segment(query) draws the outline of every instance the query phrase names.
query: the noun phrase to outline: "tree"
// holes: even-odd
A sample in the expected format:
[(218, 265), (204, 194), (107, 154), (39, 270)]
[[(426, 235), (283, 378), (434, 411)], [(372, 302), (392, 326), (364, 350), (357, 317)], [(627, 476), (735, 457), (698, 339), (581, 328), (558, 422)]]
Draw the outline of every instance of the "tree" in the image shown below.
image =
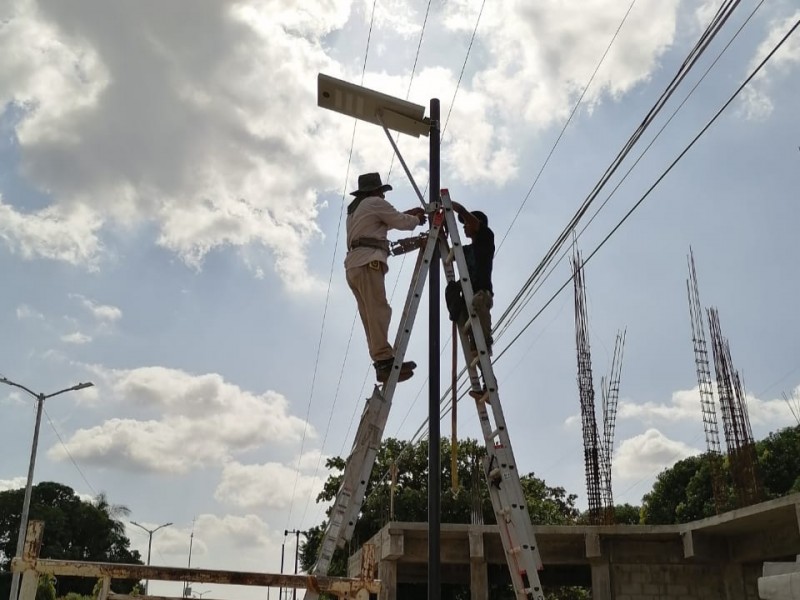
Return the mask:
[[(660, 473), (651, 491), (643, 497), (642, 522), (648, 524), (663, 524), (682, 523), (716, 515), (711, 480), (711, 460), (708, 454), (686, 458)], [(762, 499), (766, 500), (780, 497), (800, 489), (800, 426), (793, 426), (771, 433), (764, 439), (756, 442), (756, 472), (762, 486)], [(729, 465), (726, 457), (722, 464), (725, 494), (723, 501), (723, 510), (734, 509), (736, 496), (729, 474)]]
[[(382, 442), (366, 490), (365, 500), (355, 528), (350, 547), (335, 552), (328, 573), (332, 575), (345, 575), (348, 555), (374, 535), (389, 521), (427, 522), (428, 493), (428, 441), (412, 443), (389, 438)], [(486, 455), (485, 447), (472, 438), (458, 442), (457, 470), (461, 487), (454, 493), (450, 487), (451, 478), (450, 441), (443, 439), (441, 445), (441, 520), (445, 523), (471, 523), (474, 513), (480, 515), (482, 522), (493, 525), (496, 521), (484, 476), (482, 462)], [(576, 495), (567, 493), (563, 487), (551, 487), (530, 473), (520, 478), (533, 524), (569, 524), (575, 522), (580, 513), (575, 506)], [(334, 472), (327, 479), (316, 501), (328, 502), (334, 499), (341, 483), (345, 460), (335, 456), (326, 462), (326, 467)], [(301, 565), (307, 572), (315, 562), (326, 526), (325, 522), (309, 530), (307, 541), (301, 545)], [(457, 586), (443, 586), (442, 598), (449, 600), (469, 599), (469, 591)], [(490, 597), (500, 600), (513, 599), (513, 592), (508, 584), (500, 583), (490, 588)], [(397, 596), (413, 598), (425, 595), (425, 586), (402, 586)], [(394, 489), (394, 514), (390, 516), (391, 496), (391, 467), (393, 463), (397, 466), (397, 477)], [(574, 599), (585, 597), (579, 590), (565, 594), (547, 596), (553, 598)]]
[(644, 496), (641, 512), (641, 522), (645, 524), (670, 524), (683, 523), (711, 516), (716, 513), (711, 482), (711, 462), (707, 455), (697, 455), (681, 460), (659, 474), (651, 491)]
[(791, 493), (800, 491), (800, 425), (792, 427), (788, 427), (770, 434), (756, 444), (756, 450), (759, 468), (766, 499), (776, 498)]
[(631, 505), (627, 503), (620, 505), (616, 505), (614, 508), (615, 523), (622, 525), (626, 524), (633, 525), (640, 524), (641, 520), (641, 507)]
[[(44, 558), (87, 561), (142, 564), (139, 552), (130, 550), (130, 541), (124, 534), (124, 525), (115, 517), (126, 509), (108, 504), (105, 494), (101, 494), (92, 502), (83, 501), (70, 487), (54, 482), (42, 482), (32, 488), (30, 511), (30, 520), (42, 520), (45, 524), (43, 540), (40, 556)], [(9, 562), (15, 553), (24, 494), (24, 489), (0, 492), (0, 596), (4, 598), (3, 583), (8, 587), (10, 581)], [(59, 596), (72, 592), (83, 595), (91, 595), (95, 581), (89, 578), (69, 577), (59, 577), (56, 584)], [(130, 592), (138, 581), (114, 580), (115, 590), (124, 593)]]

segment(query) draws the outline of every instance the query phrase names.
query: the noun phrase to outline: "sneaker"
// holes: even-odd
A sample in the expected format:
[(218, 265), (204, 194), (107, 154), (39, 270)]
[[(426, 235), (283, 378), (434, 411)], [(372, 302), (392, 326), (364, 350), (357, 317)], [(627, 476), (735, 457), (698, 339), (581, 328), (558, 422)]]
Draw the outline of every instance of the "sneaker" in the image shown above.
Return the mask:
[[(376, 378), (379, 383), (384, 383), (388, 380), (391, 373), (394, 362), (394, 358), (384, 360), (373, 363), (376, 371)], [(415, 362), (412, 361), (402, 362), (398, 379), (398, 383), (406, 380), (413, 376), (413, 371), (417, 366)]]

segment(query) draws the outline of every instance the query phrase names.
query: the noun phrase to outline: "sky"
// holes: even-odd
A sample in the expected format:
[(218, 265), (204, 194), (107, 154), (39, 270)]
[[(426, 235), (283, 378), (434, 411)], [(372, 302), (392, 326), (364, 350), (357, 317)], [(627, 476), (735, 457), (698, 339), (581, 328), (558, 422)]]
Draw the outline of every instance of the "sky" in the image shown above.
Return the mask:
[[(440, 98), (442, 118), (442, 185), (465, 207), (486, 211), (498, 243), (494, 276), (496, 321), (502, 315), (683, 63), (721, 3), (702, 0), (543, 2), (285, 0), (135, 2), (2, 0), (0, 18), (0, 375), (44, 394), (90, 380), (95, 386), (46, 401), (34, 479), (59, 481), (90, 497), (102, 492), (147, 528), (173, 522), (154, 535), (151, 563), (186, 567), (193, 531), (192, 566), (270, 572), (293, 569), (294, 537), (284, 533), (320, 524), (326, 507), (313, 501), (327, 476), (325, 458), (347, 455), (373, 378), (365, 340), (344, 275), (343, 210), (361, 172), (377, 171), (395, 187), (386, 197), (402, 211), (419, 203), (381, 128), (316, 107), (316, 74), (323, 73), (423, 105)], [(650, 189), (800, 17), (794, 1), (742, 2), (581, 221), (578, 246), (587, 258), (646, 193), (646, 198), (587, 263), (585, 273), (595, 386), (608, 374), (617, 330), (627, 329), (613, 459), (615, 501), (639, 504), (662, 468), (705, 449), (686, 295), (687, 255), (693, 248), (702, 306), (717, 306), (735, 365), (744, 377), (755, 438), (796, 423), (782, 394), (800, 394), (800, 341), (796, 329), (800, 148), (796, 103), (800, 93), (800, 33), (793, 34), (669, 172)], [(549, 300), (571, 275), (567, 253), (496, 339), (495, 369), (518, 468), (578, 494), (578, 505), (586, 508), (571, 285)], [(407, 356), (420, 364), (413, 379), (398, 386), (385, 436), (418, 440), (427, 427), (427, 299), (422, 300)], [(36, 403), (23, 391), (0, 385), (0, 433), (7, 449), (0, 460), (0, 489), (23, 487), (29, 462)], [(398, 146), (419, 188), (428, 193), (428, 141), (401, 135)], [(395, 256), (386, 280), (398, 324), (414, 261)], [(458, 412), (458, 436), (481, 439), (476, 416), (468, 396)], [(195, 591), (238, 598), (263, 598), (263, 590), (195, 585)], [(449, 381), (449, 326), (442, 305), (442, 382)], [(128, 525), (132, 545), (146, 556), (147, 534)], [(180, 584), (151, 582), (152, 593), (180, 595)], [(450, 436), (450, 415), (444, 414), (441, 435)]]

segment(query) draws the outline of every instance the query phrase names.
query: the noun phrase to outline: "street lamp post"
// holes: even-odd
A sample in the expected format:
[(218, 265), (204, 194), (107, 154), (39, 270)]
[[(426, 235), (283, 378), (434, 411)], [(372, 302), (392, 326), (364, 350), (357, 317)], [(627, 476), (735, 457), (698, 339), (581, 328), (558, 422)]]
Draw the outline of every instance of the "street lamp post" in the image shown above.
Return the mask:
[[(147, 566), (150, 566), (152, 539), (153, 534), (160, 529), (174, 524), (171, 522), (160, 525), (154, 529), (149, 529), (138, 523), (133, 521), (130, 521), (131, 524), (141, 528), (147, 532), (149, 537), (148, 543)], [(145, 584), (145, 591), (144, 595), (148, 596), (149, 579), (146, 579)]]
[[(306, 531), (296, 530), (285, 530), (285, 539), (288, 534), (293, 533), (296, 535), (295, 562), (294, 574), (298, 574), (299, 543), (299, 538), (300, 534), (301, 534), (307, 537)], [(292, 595), (293, 600), (296, 600), (296, 595), (297, 591), (294, 587)], [(283, 556), (282, 558), (282, 566), (283, 564)]]
[[(430, 98), (430, 118), (424, 117), (425, 107), (319, 73), (318, 78), (318, 106), (364, 121), (382, 126), (421, 203), (425, 206), (423, 197), (389, 132), (393, 130), (414, 137), (429, 136), (429, 175), (431, 202), (428, 211), (438, 210), (440, 203), (440, 103), (438, 98)], [(428, 497), (428, 600), (438, 600), (440, 596), (440, 562), (441, 508), (440, 485), (441, 474), (440, 463), (440, 331), (440, 300), (439, 295), (440, 281), (438, 245), (435, 245), (428, 278), (429, 284), (429, 470)]]
[[(16, 557), (21, 557), (24, 546), (27, 528), (32, 489), (32, 484), (35, 465), (43, 404), (46, 399), (68, 392), (80, 390), (94, 385), (90, 382), (84, 382), (58, 391), (50, 394), (36, 393), (22, 385), (2, 377), (0, 382), (23, 390), (32, 396), (37, 400), (37, 409), (31, 453), (19, 529), (16, 551)], [(20, 580), (20, 572), (14, 572), (12, 576), (12, 584), (9, 599), (16, 600), (18, 596)]]

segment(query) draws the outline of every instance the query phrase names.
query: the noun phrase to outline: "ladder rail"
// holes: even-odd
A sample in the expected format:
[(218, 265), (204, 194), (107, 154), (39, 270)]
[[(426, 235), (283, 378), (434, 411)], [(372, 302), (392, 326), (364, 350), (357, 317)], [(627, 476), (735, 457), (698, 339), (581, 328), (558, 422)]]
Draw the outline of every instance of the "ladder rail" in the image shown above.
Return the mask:
[[(484, 471), (516, 597), (520, 600), (545, 600), (537, 572), (542, 565), (498, 393), (498, 386), (478, 315), (473, 308), (474, 295), (465, 256), (448, 190), (442, 189), (440, 197), (443, 219), (432, 216), (431, 228), (423, 251), (418, 254), (417, 262), (395, 341), (395, 362), (389, 378), (380, 391), (376, 387), (367, 402), (329, 521), (312, 575), (326, 575), (334, 552), (352, 537), (357, 517), (362, 507), (367, 484), (377, 456), (399, 374), (435, 248), (438, 243), (443, 267), (448, 282), (460, 281), (478, 356), (476, 361), (471, 361), (467, 332), (459, 326), (459, 336), (472, 389), (481, 389), (481, 374), (486, 386), (486, 395), (475, 401), (487, 451)], [(442, 222), (446, 223), (452, 247), (441, 234)], [(308, 590), (305, 597), (309, 600), (319, 597), (313, 590)], [(454, 260), (458, 268), (458, 276), (453, 265)]]
[[(441, 223), (431, 223), (424, 249), (418, 253), (411, 284), (405, 303), (395, 339), (395, 360), (390, 376), (380, 391), (376, 385), (373, 393), (367, 400), (350, 454), (346, 462), (342, 480), (330, 514), (318, 555), (317, 561), (310, 572), (315, 575), (326, 575), (335, 550), (344, 546), (351, 538), (363, 503), (367, 485), (377, 456), (403, 361), (432, 260), (435, 247), (441, 232)], [(308, 591), (305, 599), (310, 600), (318, 596), (312, 591)]]
[[(477, 364), (471, 360), (467, 336), (464, 331), (460, 331), (461, 344), (473, 389), (480, 389), (480, 378), (475, 367), (479, 364), (487, 392), (476, 404), (487, 452), (484, 470), (516, 596), (521, 600), (528, 599), (543, 600), (544, 596), (538, 576), (542, 563), (521, 483), (498, 393), (498, 387), (479, 317), (473, 308), (474, 294), (465, 255), (448, 190), (442, 189), (441, 200), (452, 248), (448, 248), (446, 240), (440, 241), (442, 257), (449, 257), (451, 251), (458, 268), (458, 274), (469, 318), (469, 322), (478, 357)], [(456, 280), (452, 265), (449, 259), (442, 262), (448, 282)], [(486, 405), (491, 406), (491, 418)]]

